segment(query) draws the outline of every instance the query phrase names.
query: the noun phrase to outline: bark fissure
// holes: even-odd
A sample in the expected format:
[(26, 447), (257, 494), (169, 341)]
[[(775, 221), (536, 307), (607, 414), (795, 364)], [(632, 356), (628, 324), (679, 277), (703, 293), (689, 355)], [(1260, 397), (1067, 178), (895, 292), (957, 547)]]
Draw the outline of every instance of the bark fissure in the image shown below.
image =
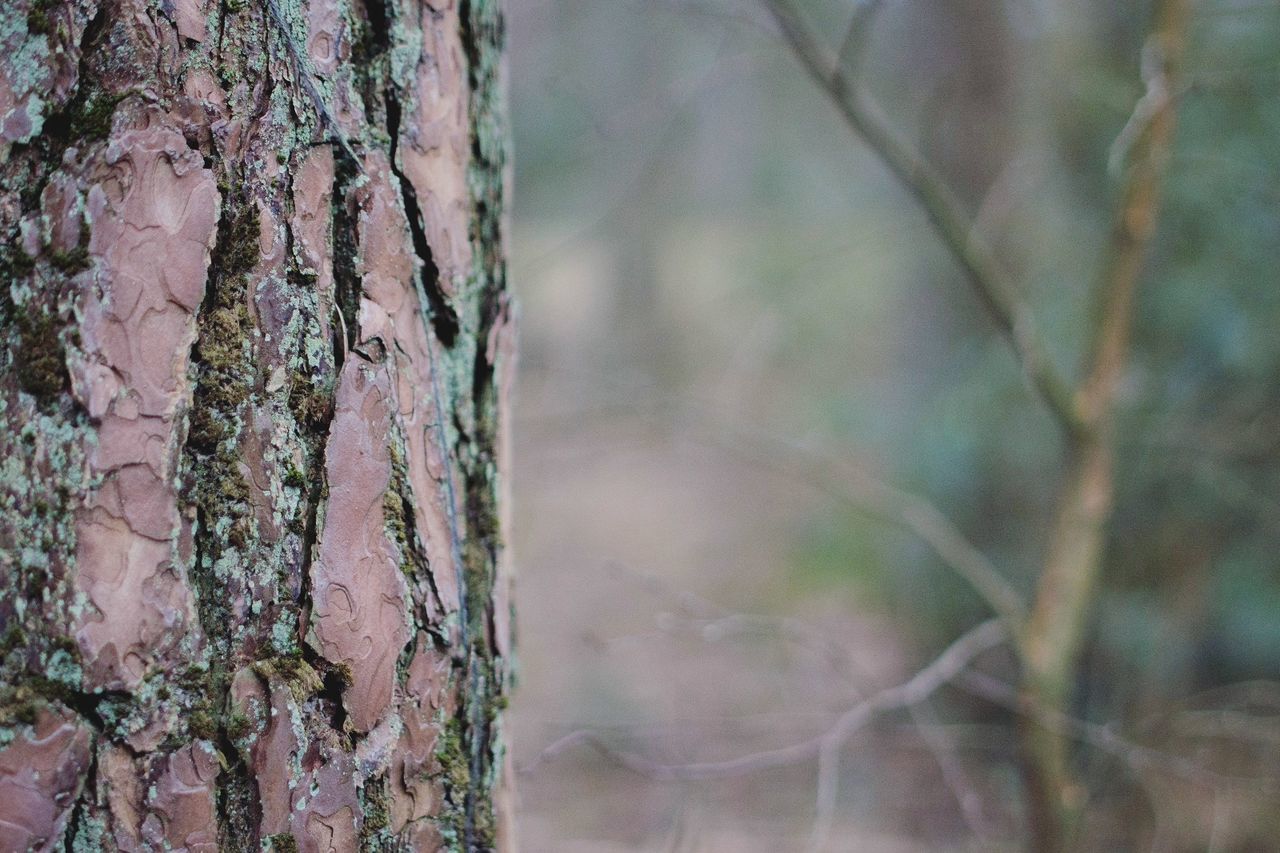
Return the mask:
[[(249, 332), (245, 279), (255, 263), (258, 220), (252, 199), (225, 196), (204, 299), (197, 317), (197, 334), (190, 360), (196, 378), (192, 398), (192, 419), (183, 453), (189, 478), (188, 489), (195, 507), (194, 558), (191, 574), (197, 615), (204, 641), (210, 645), (207, 668), (199, 674), (202, 712), (191, 734), (211, 739), (227, 759), (224, 782), (217, 787), (215, 797), (217, 832), (223, 846), (235, 848), (235, 839), (249, 837), (256, 828), (251, 776), (229, 733), (226, 710), (237, 652), (235, 621), (226, 603), (230, 582), (217, 569), (229, 547), (246, 546), (252, 533), (244, 528), (248, 491), (238, 468), (235, 449), (239, 432), (239, 410), (253, 392), (245, 380), (248, 365), (244, 341)], [(219, 529), (225, 518), (233, 518), (231, 529)], [(215, 159), (216, 168), (230, 172), (228, 165)]]
[[(86, 803), (83, 798), (77, 797), (74, 805), (63, 836), (63, 849), (68, 852), (85, 849), (85, 845), (80, 840), (85, 829), (86, 813)], [(98, 770), (98, 763), (96, 750), (90, 752), (90, 758), (82, 786), (82, 790), (93, 790), (96, 786)]]
[(418, 274), (428, 300), (428, 318), (439, 342), (446, 348), (452, 348), (459, 333), (459, 323), (457, 315), (449, 305), (439, 283), (440, 272), (434, 260), (432, 250), (422, 223), (423, 213), (412, 183), (397, 164), (397, 157), (401, 125), (401, 105), (390, 89), (386, 94), (387, 132), (392, 142), (389, 159), (392, 171), (398, 182), (415, 252), (422, 265)]
[(333, 224), (335, 307), (339, 316), (334, 332), (334, 352), (335, 366), (341, 370), (349, 347), (359, 340), (359, 310), (361, 294), (360, 272), (358, 266), (358, 227), (347, 205), (348, 188), (355, 175), (354, 170), (342, 164), (336, 166), (331, 215)]

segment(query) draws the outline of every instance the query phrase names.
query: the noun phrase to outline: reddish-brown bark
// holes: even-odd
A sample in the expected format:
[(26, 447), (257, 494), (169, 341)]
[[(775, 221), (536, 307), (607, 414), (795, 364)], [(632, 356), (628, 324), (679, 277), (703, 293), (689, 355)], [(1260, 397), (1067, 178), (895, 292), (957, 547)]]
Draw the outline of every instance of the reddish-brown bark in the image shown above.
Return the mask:
[(504, 151), (498, 84), (502, 18), (493, 4), (474, 0), (175, 0), (17, 0), (0, 13), (0, 333), (0, 636), (0, 847), (7, 849), (489, 849), (499, 845), (504, 754), (499, 712), (510, 668), (499, 510), (506, 454), (499, 445), (512, 339), (501, 239)]

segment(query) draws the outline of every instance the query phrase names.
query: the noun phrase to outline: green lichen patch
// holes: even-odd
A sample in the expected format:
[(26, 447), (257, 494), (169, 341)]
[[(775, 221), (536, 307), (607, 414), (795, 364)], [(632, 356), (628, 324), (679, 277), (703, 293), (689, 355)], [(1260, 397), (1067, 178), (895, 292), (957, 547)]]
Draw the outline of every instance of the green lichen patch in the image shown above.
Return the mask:
[[(260, 259), (259, 237), (260, 233), (260, 217), (256, 203), (250, 200), (241, 204), (220, 222), (217, 237), (217, 248), (213, 256), (214, 274), (225, 281), (230, 281), (251, 271)], [(224, 182), (219, 186), (225, 197), (231, 194), (230, 187)]]
[[(190, 709), (185, 718), (190, 736), (217, 743), (224, 755), (241, 756), (242, 739), (252, 734), (248, 720), (229, 708), (231, 677), (246, 656), (254, 626), (235, 606), (236, 597), (252, 602), (253, 613), (272, 605), (270, 591), (264, 596), (259, 576), (270, 571), (253, 572), (259, 540), (253, 492), (244, 460), (244, 432), (256, 383), (253, 359), (257, 331), (248, 306), (249, 278), (260, 257), (258, 203), (231, 190), (225, 178), (220, 184), (224, 203), (211, 258), (205, 297), (196, 318), (196, 341), (191, 354), (193, 394), (182, 461), (183, 488), (194, 511), (195, 557), (189, 576), (195, 595), (196, 611), (207, 645), (205, 664), (188, 671), (189, 692), (183, 704)], [(253, 785), (243, 760), (237, 757), (227, 766), (219, 784), (224, 805), (220, 822), (227, 833), (247, 837), (254, 820)]]
[(109, 836), (106, 821), (99, 817), (77, 813), (72, 826), (72, 836), (69, 848), (70, 853), (97, 853), (101, 851), (111, 849), (111, 845), (108, 841)]
[(288, 687), (297, 702), (301, 703), (320, 692), (324, 687), (324, 680), (318, 671), (299, 655), (295, 656), (276, 656), (257, 661), (253, 665), (254, 670), (269, 681), (276, 679)]
[(253, 725), (251, 720), (245, 715), (237, 711), (233, 711), (227, 718), (226, 725), (226, 733), (228, 738), (239, 746), (240, 742), (253, 731)]
[[(248, 323), (247, 311), (242, 304), (231, 307), (216, 307), (208, 313), (201, 325), (201, 332), (198, 344), (198, 353), (203, 362), (209, 369), (222, 372), (228, 371), (238, 366), (244, 357), (245, 333)], [(227, 389), (217, 388), (221, 395), (217, 401), (221, 403), (238, 402), (245, 395), (240, 391), (235, 401), (227, 396)]]
[(294, 372), (290, 386), (288, 403), (290, 410), (301, 429), (311, 432), (327, 424), (332, 417), (333, 405), (333, 388), (331, 382), (315, 380), (310, 374), (300, 370)]
[(56, 167), (62, 153), (70, 145), (81, 147), (104, 141), (110, 136), (117, 109), (127, 95), (108, 92), (97, 86), (93, 79), (85, 79), (80, 82), (75, 95), (59, 109), (55, 110), (45, 118), (42, 136), (39, 143), (43, 150), (45, 160)]
[(0, 659), (7, 657), (10, 652), (21, 650), (27, 645), (28, 641), (27, 635), (21, 626), (16, 624), (8, 627), (0, 641)]
[(33, 0), (27, 14), (26, 25), (28, 33), (32, 35), (49, 35), (53, 33), (54, 27), (53, 14), (56, 8), (56, 0)]
[(270, 835), (263, 839), (262, 851), (273, 851), (273, 853), (297, 853), (299, 846), (297, 841), (292, 834), (287, 832)]
[(54, 269), (68, 276), (74, 275), (90, 267), (90, 257), (87, 247), (82, 244), (67, 250), (54, 250), (49, 253), (49, 260)]
[(399, 563), (401, 570), (412, 586), (419, 573), (419, 555), (415, 540), (415, 524), (412, 505), (406, 497), (412, 495), (400, 436), (393, 436), (390, 445), (391, 477), (383, 498), (384, 523), (389, 538), (399, 552)]
[(50, 402), (69, 387), (65, 349), (60, 335), (61, 325), (55, 315), (36, 308), (28, 311), (19, 311), (15, 321), (16, 339), (11, 345), (12, 361), (20, 387), (41, 402)]
[(33, 725), (36, 721), (41, 705), (45, 704), (41, 695), (27, 686), (19, 686), (0, 691), (0, 726), (27, 725)]
[(11, 303), (11, 297), (8, 291), (11, 284), (16, 280), (25, 278), (33, 273), (35, 266), (35, 259), (27, 255), (15, 237), (10, 237), (8, 245), (0, 247), (0, 285), (3, 289), (3, 299)]
[(189, 731), (194, 738), (206, 740), (214, 740), (218, 737), (219, 722), (218, 717), (206, 700), (191, 711), (187, 718)]
[(391, 800), (390, 787), (386, 775), (369, 779), (361, 789), (359, 795), (364, 817), (359, 840), (361, 853), (373, 853), (393, 849), (395, 839), (391, 832)]

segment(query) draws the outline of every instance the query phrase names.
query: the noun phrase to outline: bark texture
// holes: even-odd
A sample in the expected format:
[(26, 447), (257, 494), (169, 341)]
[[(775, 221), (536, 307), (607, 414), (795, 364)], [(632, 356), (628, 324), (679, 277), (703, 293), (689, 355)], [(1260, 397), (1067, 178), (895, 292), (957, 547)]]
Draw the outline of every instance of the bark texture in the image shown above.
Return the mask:
[(499, 529), (506, 450), (501, 428), (513, 348), (501, 230), (506, 143), (499, 98), (501, 12), (489, 0), (12, 0), (0, 13), (0, 529), (0, 850), (481, 850), (504, 846), (501, 709), (510, 675), (509, 608)]

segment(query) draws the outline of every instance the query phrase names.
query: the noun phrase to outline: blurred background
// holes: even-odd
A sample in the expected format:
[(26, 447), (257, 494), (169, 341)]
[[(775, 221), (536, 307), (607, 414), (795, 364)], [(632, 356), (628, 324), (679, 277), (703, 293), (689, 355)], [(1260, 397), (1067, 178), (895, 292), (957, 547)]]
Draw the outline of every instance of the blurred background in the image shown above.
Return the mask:
[[(840, 119), (752, 0), (516, 0), (507, 4), (516, 171), (511, 269), (522, 311), (514, 489), (519, 687), (510, 710), (524, 851), (775, 851), (804, 849), (815, 822), (816, 761), (704, 781), (655, 781), (572, 736), (585, 729), (610, 748), (670, 764), (727, 760), (817, 737), (860, 698), (906, 679), (989, 613), (918, 537), (860, 510), (840, 482), (857, 471), (929, 499), (1029, 596), (1043, 557), (1064, 451), (1054, 425), (916, 206)], [(1280, 8), (1276, 0), (1196, 0), (1163, 218), (1142, 282), (1132, 362), (1123, 382), (1115, 517), (1072, 716), (1156, 750), (1170, 762), (1142, 762), (1082, 742), (1078, 752), (1089, 801), (1080, 849), (1280, 850)], [(1087, 342), (1089, 293), (1097, 276), (1118, 186), (1107, 157), (1143, 92), (1139, 63), (1151, 8), (1139, 0), (883, 0), (865, 53), (863, 77), (892, 122), (944, 175), (1018, 284), (1060, 366), (1074, 369)], [(1018, 718), (1010, 709), (948, 686), (913, 710), (880, 716), (840, 751), (838, 795), (823, 850), (1016, 850), (1026, 837), (1015, 741)], [(792, 0), (831, 45), (840, 42), (852, 0)], [(1013, 681), (1009, 653), (997, 649), (980, 659), (983, 671)]]

